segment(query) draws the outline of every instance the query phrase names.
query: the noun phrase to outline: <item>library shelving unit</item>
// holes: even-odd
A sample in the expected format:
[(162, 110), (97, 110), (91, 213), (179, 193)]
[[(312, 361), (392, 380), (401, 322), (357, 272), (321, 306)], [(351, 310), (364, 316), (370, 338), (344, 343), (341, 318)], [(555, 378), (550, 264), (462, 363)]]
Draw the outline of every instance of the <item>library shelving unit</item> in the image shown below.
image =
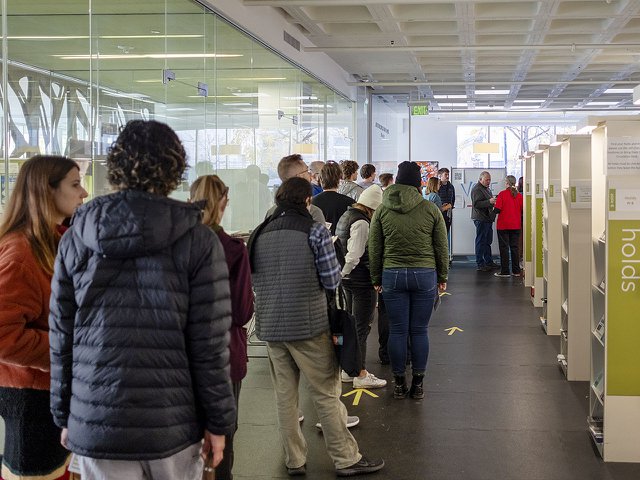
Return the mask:
[(559, 335), (561, 320), (561, 273), (562, 269), (561, 252), (561, 236), (562, 232), (561, 213), (561, 189), (560, 185), (561, 163), (561, 142), (556, 142), (548, 147), (543, 153), (543, 290), (545, 294), (543, 301), (543, 311), (541, 319), (543, 330), (549, 335)]
[(532, 158), (532, 190), (533, 188), (531, 207), (531, 228), (532, 250), (532, 276), (531, 299), (534, 307), (543, 307), (543, 300), (545, 297), (543, 277), (543, 167), (543, 160), (544, 152), (548, 147), (548, 145), (539, 145)]
[(533, 194), (533, 173), (534, 153), (530, 152), (524, 157), (523, 166), (523, 225), (522, 232), (523, 238), (524, 286), (527, 287), (534, 287), (533, 263), (532, 214), (533, 209), (532, 204), (535, 200)]
[(590, 413), (588, 419), (588, 428), (594, 442), (605, 461), (626, 462), (640, 462), (640, 220), (640, 121), (612, 121), (602, 122), (592, 133), (592, 218), (591, 223), (592, 247), (591, 294), (592, 298), (591, 337)]
[(567, 379), (571, 381), (586, 381), (590, 379), (591, 317), (591, 263), (585, 260), (590, 258), (591, 250), (591, 135), (576, 135), (569, 135), (562, 144), (561, 163), (561, 189), (562, 230), (561, 309), (560, 352), (558, 359)]

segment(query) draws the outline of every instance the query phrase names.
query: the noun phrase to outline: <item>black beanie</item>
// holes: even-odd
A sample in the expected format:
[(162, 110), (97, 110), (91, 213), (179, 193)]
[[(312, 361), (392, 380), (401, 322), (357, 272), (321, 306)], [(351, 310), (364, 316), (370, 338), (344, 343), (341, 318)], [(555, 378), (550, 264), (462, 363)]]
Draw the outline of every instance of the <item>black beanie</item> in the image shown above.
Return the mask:
[(395, 183), (398, 184), (413, 186), (420, 190), (421, 187), (421, 171), (420, 166), (416, 163), (408, 161), (404, 161), (398, 165), (398, 171)]

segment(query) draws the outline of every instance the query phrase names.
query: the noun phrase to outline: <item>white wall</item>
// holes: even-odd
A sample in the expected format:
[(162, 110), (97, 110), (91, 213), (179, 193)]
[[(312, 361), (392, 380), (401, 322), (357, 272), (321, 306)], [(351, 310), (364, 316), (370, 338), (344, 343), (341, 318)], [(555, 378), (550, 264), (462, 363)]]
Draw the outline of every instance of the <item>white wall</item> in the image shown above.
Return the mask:
[(372, 120), (371, 124), (372, 138), (371, 146), (372, 150), (372, 163), (378, 166), (379, 173), (387, 172), (391, 173), (395, 173), (395, 165), (403, 161), (408, 160), (409, 138), (408, 117), (408, 108), (403, 112), (397, 110), (391, 107), (377, 96), (373, 95), (371, 100), (373, 104), (372, 109)]
[(411, 116), (411, 161), (438, 161), (440, 167), (451, 167), (456, 165), (457, 161), (457, 122), (449, 122), (441, 120), (431, 115), (425, 116)]

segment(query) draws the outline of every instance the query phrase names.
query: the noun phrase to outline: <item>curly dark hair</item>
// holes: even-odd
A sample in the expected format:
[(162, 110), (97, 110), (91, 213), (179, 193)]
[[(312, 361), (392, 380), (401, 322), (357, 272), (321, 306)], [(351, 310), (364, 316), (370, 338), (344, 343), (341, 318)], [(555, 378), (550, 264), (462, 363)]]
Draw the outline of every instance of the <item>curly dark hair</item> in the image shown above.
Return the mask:
[(120, 190), (128, 189), (139, 190), (166, 196), (177, 187), (187, 166), (185, 150), (176, 133), (166, 124), (155, 121), (133, 120), (128, 122), (108, 151), (107, 161), (108, 179), (111, 185)]
[(348, 181), (354, 173), (358, 172), (359, 164), (355, 161), (350, 160), (346, 160), (341, 162), (341, 166), (343, 173), (343, 178)]
[(292, 204), (298, 206), (306, 206), (306, 199), (312, 196), (312, 187), (310, 182), (305, 179), (298, 177), (293, 177), (284, 181), (275, 194), (275, 201), (278, 206), (286, 204)]

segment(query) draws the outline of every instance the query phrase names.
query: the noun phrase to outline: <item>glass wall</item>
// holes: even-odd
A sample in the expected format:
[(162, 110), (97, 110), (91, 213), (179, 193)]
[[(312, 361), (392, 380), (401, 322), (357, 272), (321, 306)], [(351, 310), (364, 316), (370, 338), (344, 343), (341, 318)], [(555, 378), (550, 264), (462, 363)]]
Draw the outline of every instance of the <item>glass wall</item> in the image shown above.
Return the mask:
[(184, 183), (172, 196), (187, 200), (189, 184), (199, 175), (215, 172), (230, 186), (230, 205), (223, 223), (228, 230), (248, 230), (258, 224), (271, 204), (273, 187), (279, 184), (275, 167), (282, 156), (301, 152), (306, 161), (352, 159), (353, 117), (352, 102), (192, 0), (166, 0), (162, 2), (71, 0), (63, 2), (7, 0), (7, 11), (2, 13), (8, 29), (2, 34), (6, 54), (0, 66), (6, 73), (0, 106), (6, 105), (1, 121), (3, 159), (1, 204), (21, 164), (34, 153), (62, 154), (74, 158), (81, 164), (86, 188), (95, 196), (108, 192), (104, 162), (108, 148), (122, 126), (130, 119), (153, 119), (167, 123), (178, 132), (188, 153), (189, 168)]
[[(472, 125), (474, 126), (458, 126), (457, 131), (458, 144), (457, 153), (457, 167), (482, 168), (507, 168), (507, 174), (514, 175), (517, 179), (521, 174), (522, 156), (528, 152), (534, 150), (541, 144), (549, 145), (559, 135), (575, 132), (576, 128), (572, 126), (549, 126), (527, 125), (505, 126)], [(474, 153), (473, 148), (474, 143), (499, 143), (499, 152), (490, 154), (484, 153)]]

